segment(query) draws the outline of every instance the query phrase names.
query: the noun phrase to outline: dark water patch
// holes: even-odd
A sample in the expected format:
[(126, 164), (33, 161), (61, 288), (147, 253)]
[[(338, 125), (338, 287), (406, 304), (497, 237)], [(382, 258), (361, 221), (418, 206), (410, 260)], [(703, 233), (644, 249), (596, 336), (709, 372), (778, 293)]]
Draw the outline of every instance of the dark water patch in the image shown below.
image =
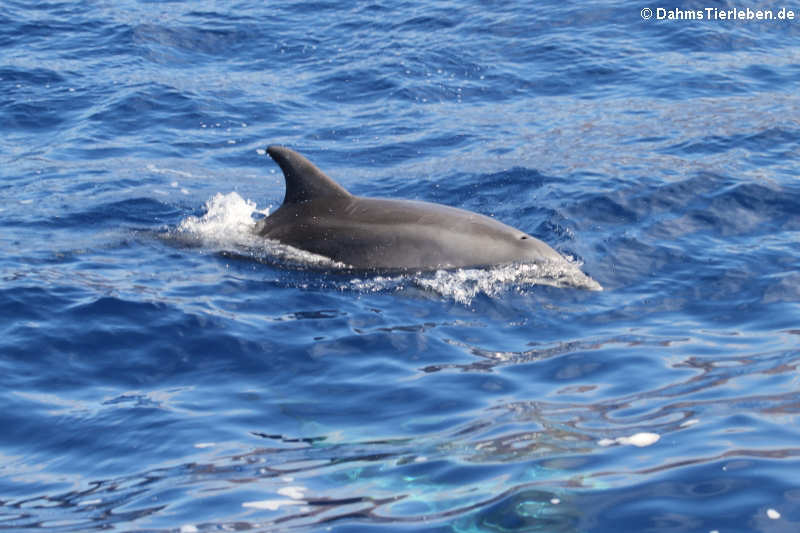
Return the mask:
[[(114, 58), (127, 64), (129, 68), (139, 66), (140, 61), (129, 56), (134, 40), (134, 30), (128, 24), (109, 24), (101, 20), (95, 20), (84, 24), (72, 35), (63, 39), (64, 47), (60, 51), (60, 55), (65, 59), (84, 61), (92, 57), (96, 62), (89, 68), (89, 73), (106, 71), (107, 65), (104, 61)], [(89, 43), (97, 43), (91, 47)]]
[(392, 28), (396, 30), (405, 30), (412, 29), (416, 32), (432, 32), (450, 29), (458, 25), (460, 21), (456, 20), (452, 18), (453, 13), (448, 10), (438, 13), (430, 15), (412, 17), (397, 24)]
[(711, 199), (709, 210), (718, 218), (715, 230), (724, 235), (739, 235), (751, 233), (755, 231), (762, 233), (784, 228), (788, 223), (793, 227), (797, 226), (800, 216), (796, 211), (796, 199), (788, 191), (753, 183), (742, 183), (722, 192)]
[(711, 136), (696, 140), (692, 139), (667, 148), (663, 152), (693, 157), (700, 155), (722, 153), (733, 149), (744, 150), (755, 153), (786, 153), (796, 147), (800, 138), (797, 131), (776, 127), (753, 134), (740, 133), (729, 136)]
[(217, 57), (223, 57), (236, 54), (239, 48), (244, 47), (255, 38), (260, 36), (261, 31), (254, 27), (249, 29), (245, 26), (238, 24), (231, 29), (190, 27), (178, 27), (149, 24), (142, 24), (134, 27), (132, 36), (134, 44), (145, 49), (148, 58), (160, 62), (166, 60), (170, 64), (188, 67), (202, 60), (204, 56)]
[(678, 146), (669, 148), (669, 152), (675, 153), (679, 153), (687, 155), (700, 154), (710, 154), (727, 151), (734, 145), (736, 145), (736, 140), (717, 136), (712, 136), (697, 142), (692, 142), (688, 141)]
[(695, 72), (681, 70), (677, 70), (660, 77), (651, 77), (645, 82), (644, 91), (648, 96), (670, 100), (680, 100), (721, 94), (734, 95), (744, 95), (748, 93), (747, 88), (743, 86), (737, 78), (731, 75), (717, 73)]
[(102, 110), (92, 114), (89, 119), (102, 126), (105, 133), (111, 135), (122, 133), (129, 134), (133, 132), (160, 129), (166, 127), (181, 130), (198, 128), (206, 118), (202, 112), (200, 105), (190, 96), (173, 88), (155, 84), (151, 84), (145, 87), (125, 94), (104, 105)]
[(439, 104), (451, 102), (460, 102), (464, 97), (471, 98), (476, 95), (485, 96), (486, 90), (481, 88), (471, 88), (465, 84), (458, 84), (429, 82), (420, 84), (415, 84), (411, 82), (407, 82), (405, 86), (392, 91), (392, 96), (400, 101), (413, 102), (425, 104)]
[(334, 1), (314, 0), (300, 0), (288, 3), (285, 10), (290, 13), (298, 13), (310, 15), (319, 12), (332, 11), (336, 12), (341, 5)]
[(56, 290), (40, 287), (11, 287), (0, 292), (0, 315), (13, 319), (6, 323), (6, 332), (10, 332), (26, 321), (49, 320), (52, 314), (61, 312), (72, 301), (66, 296), (73, 292), (72, 290)]
[[(797, 218), (792, 209), (794, 189), (749, 182), (740, 182), (730, 177), (704, 173), (694, 177), (645, 191), (633, 190), (612, 195), (601, 195), (579, 202), (581, 217), (596, 223), (624, 226), (642, 222), (653, 237), (674, 239), (694, 233), (715, 234), (723, 236), (742, 236), (796, 227)], [(574, 207), (570, 212), (577, 213)]]
[(0, 80), (6, 84), (28, 84), (37, 86), (52, 85), (65, 83), (66, 79), (59, 73), (50, 69), (39, 68), (25, 69), (9, 67), (0, 68)]
[(237, 28), (243, 26), (248, 27), (252, 22), (252, 18), (246, 12), (242, 13), (234, 10), (227, 11), (219, 10), (190, 10), (185, 13), (185, 18), (190, 19), (196, 19), (197, 22), (222, 26), (226, 28)]
[(55, 219), (45, 222), (49, 224), (56, 224), (60, 227), (69, 226), (81, 228), (92, 227), (128, 225), (130, 227), (151, 227), (173, 222), (180, 211), (173, 206), (148, 198), (135, 198), (96, 205), (91, 209), (80, 212), (69, 212), (58, 215)]
[(368, 102), (384, 98), (393, 91), (396, 85), (391, 77), (379, 74), (376, 70), (355, 69), (345, 73), (335, 74), (334, 79), (328, 78), (317, 80), (312, 87), (318, 88), (308, 96), (312, 98), (332, 102)]
[[(383, 143), (379, 146), (371, 147), (357, 147), (328, 152), (322, 159), (328, 158), (332, 163), (328, 164), (318, 162), (317, 166), (325, 170), (326, 166), (335, 167), (337, 163), (345, 162), (349, 165), (365, 164), (369, 167), (374, 167), (376, 162), (381, 162), (381, 166), (394, 166), (418, 157), (432, 154), (444, 147), (456, 148), (468, 145), (473, 140), (469, 136), (456, 134), (452, 135), (438, 136), (435, 132), (431, 132), (430, 136), (424, 137), (415, 136), (407, 141), (398, 141)], [(384, 196), (407, 197), (404, 184), (409, 182), (409, 176), (395, 175), (391, 177), (392, 187), (399, 187), (393, 194), (390, 190), (380, 195)], [(358, 185), (364, 190), (353, 189), (351, 192), (368, 196), (377, 196), (377, 194), (370, 192), (369, 188), (382, 186), (378, 183), (371, 183), (367, 181)], [(329, 175), (336, 175), (334, 170), (328, 170)], [(340, 180), (346, 177), (341, 175)]]
[(755, 82), (772, 89), (792, 80), (786, 80), (774, 69), (764, 65), (751, 65), (742, 70), (742, 75), (749, 78)]
[[(686, 466), (686, 470), (692, 474), (688, 479), (675, 472), (667, 472), (637, 485), (637, 490), (611, 487), (603, 491), (591, 491), (580, 495), (575, 503), (589, 510), (581, 522), (588, 525), (601, 516), (605, 519), (618, 520), (623, 515), (627, 519), (617, 527), (622, 531), (678, 531), (701, 530), (737, 531), (769, 530), (775, 527), (766, 510), (777, 508), (784, 514), (790, 513), (785, 519), (792, 523), (798, 521), (791, 510), (775, 503), (782, 501), (793, 489), (783, 484), (775, 486), (765, 480), (777, 465), (767, 455), (761, 458), (758, 451), (741, 450), (703, 464)], [(796, 462), (797, 450), (776, 451), (774, 457), (787, 457), (790, 464)], [(713, 507), (716, 511), (710, 515), (707, 510)], [(681, 512), (672, 512), (678, 506)]]
[[(163, 156), (170, 155), (174, 156), (178, 154), (173, 150), (166, 149), (162, 146), (158, 147), (149, 147), (145, 149), (128, 146), (103, 146), (103, 143), (94, 138), (83, 139), (80, 145), (76, 140), (75, 147), (68, 149), (62, 151), (60, 155), (71, 158), (89, 161), (102, 161), (112, 159), (121, 159), (134, 155), (142, 155), (146, 154)], [(120, 180), (123, 182), (131, 180)]]
[(492, 532), (516, 531), (529, 533), (540, 532), (551, 532), (555, 533), (576, 531), (580, 523), (580, 513), (568, 504), (562, 506), (558, 493), (540, 489), (531, 488), (507, 495), (481, 510), (474, 512), (474, 516), (458, 520), (456, 527), (459, 529)]
[(600, 223), (618, 225), (626, 225), (636, 221), (637, 217), (635, 212), (626, 208), (621, 204), (608, 197), (599, 197), (585, 203), (590, 206), (591, 210), (590, 216), (593, 222)]
[(786, 191), (753, 183), (743, 183), (719, 191), (680, 214), (675, 218), (660, 221), (654, 229), (657, 234), (675, 237), (696, 233), (704, 233), (726, 237), (756, 235), (785, 229), (790, 230), (798, 226), (798, 218), (793, 209), (794, 203)]
[[(647, 26), (647, 32), (657, 34), (657, 42), (664, 46), (661, 50), (701, 53), (721, 54), (743, 50), (754, 49), (763, 45), (763, 41), (757, 39), (755, 35), (747, 31), (745, 25), (741, 24), (732, 25), (710, 24), (680, 24), (673, 21), (661, 21), (661, 22)], [(720, 11), (726, 10), (726, 6), (719, 6)]]
[[(451, 205), (478, 212), (505, 222), (507, 224), (531, 232), (534, 223), (546, 216), (553, 216), (554, 212), (546, 200), (542, 202), (530, 201), (544, 195), (543, 187), (552, 182), (551, 178), (531, 170), (518, 168), (498, 173), (481, 176), (465, 175), (436, 182), (436, 189), (429, 193), (432, 201)], [(491, 190), (486, 190), (487, 183), (492, 185)], [(527, 230), (521, 226), (527, 225)], [(480, 190), (480, 194), (475, 193)]]
[[(219, 320), (211, 316), (184, 314), (161, 302), (134, 302), (110, 295), (115, 292), (115, 287), (108, 287), (109, 296), (93, 297), (87, 294), (79, 301), (59, 310), (55, 316), (63, 326), (60, 332), (42, 332), (39, 338), (43, 359), (62, 369), (56, 377), (43, 373), (37, 381), (50, 384), (53, 390), (71, 387), (78, 383), (115, 382), (133, 387), (169, 380), (169, 376), (179, 376), (193, 368), (198, 371), (194, 379), (209, 379), (215, 372), (231, 363), (226, 357), (216, 358), (225, 354), (240, 353), (244, 346), (233, 336), (210, 333), (204, 330)], [(24, 363), (28, 351), (24, 345), (8, 346), (7, 355), (18, 360), (18, 365), (35, 367), (43, 361), (31, 360)], [(35, 333), (35, 324), (23, 322), (14, 327), (12, 333), (19, 339)], [(152, 331), (161, 331), (161, 338), (137, 332), (134, 322), (147, 324)], [(151, 354), (145, 358), (131, 357), (142, 349)], [(254, 344), (249, 349), (262, 354), (263, 346)]]
[(9, 121), (5, 124), (11, 128), (19, 130), (49, 130), (57, 127), (65, 122), (66, 117), (64, 117), (61, 109), (56, 107), (51, 104), (34, 104), (19, 103), (3, 106), (8, 114)]
[(800, 130), (792, 128), (773, 127), (747, 136), (743, 138), (741, 143), (743, 147), (755, 153), (760, 153), (764, 152), (769, 153), (777, 152), (785, 154), (795, 150), (800, 144)]
[[(225, 128), (245, 128), (254, 123), (268, 123), (276, 119), (280, 112), (292, 111), (290, 102), (271, 102), (253, 101), (245, 103), (228, 103), (228, 99), (223, 98), (212, 101), (202, 99), (201, 104), (204, 108), (204, 123), (208, 127), (218, 124)], [(220, 106), (221, 110), (218, 114), (212, 113), (210, 108), (213, 102), (213, 107)], [(259, 135), (260, 141), (266, 145), (269, 141), (263, 138), (256, 132), (249, 132), (254, 135)]]

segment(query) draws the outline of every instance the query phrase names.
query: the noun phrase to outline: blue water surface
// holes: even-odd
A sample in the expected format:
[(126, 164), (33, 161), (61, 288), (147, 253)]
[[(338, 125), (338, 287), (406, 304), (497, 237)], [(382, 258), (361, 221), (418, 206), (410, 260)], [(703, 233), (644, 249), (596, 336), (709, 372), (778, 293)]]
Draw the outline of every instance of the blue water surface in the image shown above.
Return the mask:
[[(642, 8), (702, 9), (692, 1), (666, 5), (620, 2), (406, 0), (233, 2), (207, 1), (6, 2), (0, 5), (0, 514), (0, 529), (63, 531), (158, 531), (695, 532), (787, 532), (800, 530), (800, 306), (800, 98), (800, 20), (644, 20)], [(478, 271), (380, 276), (288, 265), (239, 240), (252, 212), (277, 208), (283, 197), (283, 175), (263, 151), (267, 144), (285, 144), (303, 153), (355, 194), (428, 200), (484, 213), (533, 234), (574, 259), (606, 289), (599, 292), (554, 287)], [(780, 9), (780, 4), (711, 2), (718, 8)]]

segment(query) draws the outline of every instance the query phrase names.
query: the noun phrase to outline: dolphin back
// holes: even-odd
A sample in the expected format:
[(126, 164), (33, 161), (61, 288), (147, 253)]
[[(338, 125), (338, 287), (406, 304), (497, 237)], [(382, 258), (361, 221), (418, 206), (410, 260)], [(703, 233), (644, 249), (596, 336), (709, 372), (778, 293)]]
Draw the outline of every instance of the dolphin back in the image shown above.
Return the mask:
[(305, 157), (285, 147), (270, 146), (267, 151), (283, 171), (286, 183), (286, 194), (283, 205), (276, 211), (257, 223), (255, 230), (258, 235), (309, 252), (324, 256), (357, 269), (378, 270), (408, 270), (421, 271), (445, 268), (481, 267), (511, 263), (532, 263), (575, 272), (575, 286), (594, 288), (600, 286), (547, 244), (521, 231), (484, 215), (444, 205), (417, 201), (354, 196), (326, 175)]

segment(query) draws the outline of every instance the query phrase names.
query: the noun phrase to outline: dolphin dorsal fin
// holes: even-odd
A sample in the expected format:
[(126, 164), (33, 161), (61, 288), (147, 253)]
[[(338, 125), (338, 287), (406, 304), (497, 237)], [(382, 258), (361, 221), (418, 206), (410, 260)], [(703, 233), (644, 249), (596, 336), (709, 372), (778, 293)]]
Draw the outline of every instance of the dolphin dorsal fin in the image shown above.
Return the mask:
[(286, 189), (284, 204), (301, 203), (320, 197), (336, 197), (343, 198), (351, 196), (349, 192), (329, 177), (302, 155), (288, 148), (280, 146), (269, 146), (266, 153), (279, 165), (284, 174)]

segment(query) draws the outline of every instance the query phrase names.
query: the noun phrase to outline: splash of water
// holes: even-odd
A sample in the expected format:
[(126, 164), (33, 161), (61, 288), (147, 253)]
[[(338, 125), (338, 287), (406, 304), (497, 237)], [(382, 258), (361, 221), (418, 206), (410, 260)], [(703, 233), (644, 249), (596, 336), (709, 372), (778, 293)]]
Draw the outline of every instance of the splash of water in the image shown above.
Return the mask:
[(257, 213), (269, 215), (269, 207), (259, 211), (255, 202), (243, 199), (237, 192), (226, 194), (218, 193), (205, 203), (206, 211), (201, 217), (190, 216), (183, 220), (177, 228), (178, 233), (184, 236), (195, 239), (205, 245), (251, 245), (255, 242), (253, 231), (256, 221), (252, 216)]
[(189, 216), (180, 223), (173, 236), (186, 244), (192, 244), (215, 250), (248, 257), (261, 262), (282, 264), (295, 267), (302, 266), (310, 266), (328, 268), (342, 268), (347, 266), (325, 257), (261, 238), (254, 231), (258, 216), (269, 216), (269, 207), (258, 209), (255, 202), (242, 198), (236, 191), (226, 194), (218, 193), (206, 202), (206, 211), (201, 217)]

